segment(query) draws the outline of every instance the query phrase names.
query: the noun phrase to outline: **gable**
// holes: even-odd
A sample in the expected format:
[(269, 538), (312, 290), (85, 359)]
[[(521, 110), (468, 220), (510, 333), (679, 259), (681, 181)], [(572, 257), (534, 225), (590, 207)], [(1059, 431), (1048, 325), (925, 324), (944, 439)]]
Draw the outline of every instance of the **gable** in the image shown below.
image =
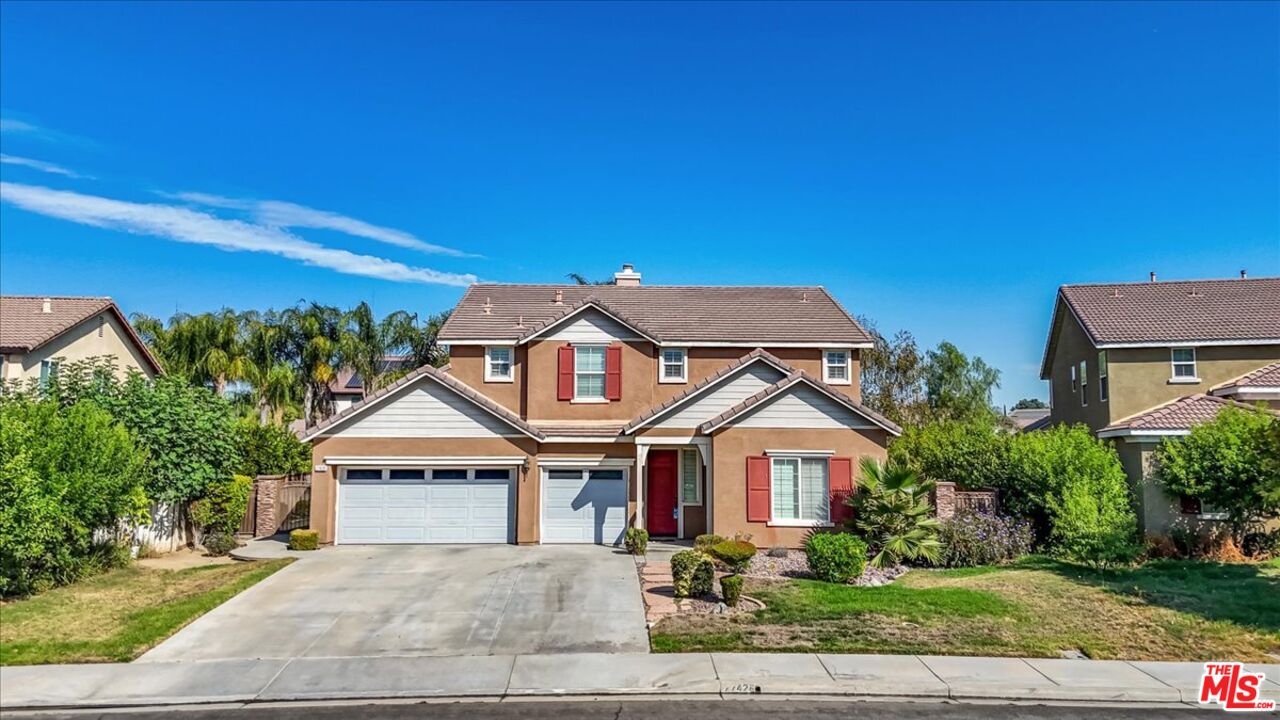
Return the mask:
[(365, 437), (458, 438), (472, 437), (514, 436), (520, 434), (509, 425), (477, 405), (430, 378), (423, 377), (393, 397), (324, 431), (324, 436)]
[(569, 318), (540, 335), (541, 339), (570, 343), (593, 344), (608, 344), (615, 341), (634, 340), (644, 339), (635, 330), (598, 310), (588, 309)]
[(740, 369), (730, 377), (660, 420), (651, 424), (656, 428), (695, 428), (726, 411), (785, 377), (783, 372), (766, 362), (753, 362)]
[(804, 383), (797, 383), (725, 424), (734, 427), (767, 428), (843, 429), (851, 428), (868, 429), (878, 427), (849, 408), (811, 386)]

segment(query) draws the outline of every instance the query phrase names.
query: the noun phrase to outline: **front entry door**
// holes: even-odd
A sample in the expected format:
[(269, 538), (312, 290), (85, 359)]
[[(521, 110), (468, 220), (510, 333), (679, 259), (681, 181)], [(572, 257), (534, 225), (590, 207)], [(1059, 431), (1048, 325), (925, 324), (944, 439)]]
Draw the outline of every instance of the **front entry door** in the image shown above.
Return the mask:
[(654, 536), (675, 536), (678, 532), (677, 499), (678, 477), (677, 450), (651, 450), (648, 455), (648, 487), (646, 499), (646, 522), (649, 533)]

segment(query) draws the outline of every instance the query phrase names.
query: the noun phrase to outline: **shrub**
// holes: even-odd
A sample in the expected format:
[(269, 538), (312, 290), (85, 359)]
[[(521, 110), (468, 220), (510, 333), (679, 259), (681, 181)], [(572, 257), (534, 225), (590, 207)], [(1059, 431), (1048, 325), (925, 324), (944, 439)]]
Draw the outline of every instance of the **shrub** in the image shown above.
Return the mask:
[(218, 531), (209, 533), (204, 536), (202, 543), (208, 554), (215, 556), (222, 556), (227, 554), (240, 545), (233, 535)]
[(1258, 531), (1252, 532), (1245, 536), (1242, 549), (1245, 555), (1262, 560), (1280, 556), (1280, 528), (1269, 531)]
[(938, 521), (933, 517), (929, 494), (934, 485), (931, 481), (921, 480), (915, 472), (902, 465), (890, 463), (886, 465), (871, 457), (864, 457), (861, 462), (861, 480), (857, 492), (845, 502), (855, 508), (855, 525), (875, 553), (871, 561), (873, 566), (882, 567), (887, 563), (898, 564), (905, 560), (936, 561), (942, 546), (937, 538)]
[(708, 533), (697, 536), (694, 541), (694, 549), (704, 553), (709, 552), (711, 547), (723, 542), (727, 539), (715, 534)]
[(237, 472), (252, 477), (260, 475), (299, 475), (307, 473), (311, 465), (311, 449), (308, 443), (301, 442), (294, 433), (284, 426), (276, 424), (262, 424), (253, 418), (241, 418), (235, 424), (235, 439), (240, 457)]
[(736, 607), (740, 601), (744, 580), (742, 576), (738, 575), (728, 575), (720, 578), (721, 591), (721, 595), (726, 605), (732, 607)]
[[(902, 435), (889, 446), (889, 458), (892, 463), (904, 465), (925, 478), (936, 482), (945, 481), (953, 482), (963, 488), (987, 487), (996, 483), (1004, 474), (1009, 435), (1001, 432), (993, 422), (978, 419), (969, 421), (941, 421), (906, 427)], [(1022, 508), (1010, 508), (1019, 514)]]
[(631, 527), (626, 530), (624, 537), (624, 546), (629, 554), (642, 556), (646, 554), (649, 537), (647, 530), (640, 528)]
[(710, 557), (696, 550), (683, 550), (674, 554), (671, 559), (674, 593), (675, 597), (700, 597), (710, 593), (713, 589), (714, 573), (714, 566)]
[(1136, 517), (1130, 503), (1128, 484), (1120, 464), (1116, 463), (1100, 472), (1075, 474), (1066, 476), (1062, 487), (1047, 499), (1052, 524), (1051, 539), (1055, 554), (1097, 568), (1103, 568), (1133, 562), (1143, 549), (1137, 540)]
[(851, 579), (861, 576), (865, 567), (867, 554), (867, 544), (861, 539), (849, 533), (814, 533), (807, 540), (805, 544), (806, 557), (810, 570), (818, 579), (835, 583), (846, 583)]
[(789, 549), (783, 546), (774, 546), (767, 549), (766, 555), (772, 558), (786, 558), (789, 554)]
[(94, 533), (99, 530), (118, 531), (124, 524), (146, 520), (147, 500), (142, 486), (148, 456), (135, 443), (129, 432), (94, 402), (82, 401), (63, 408), (51, 401), (34, 401), (27, 397), (6, 395), (0, 407), (0, 596), (27, 595), (73, 581), (100, 568), (114, 566), (119, 556), (103, 561), (103, 554), (116, 553), (95, 542)]
[(306, 529), (297, 529), (290, 532), (288, 547), (290, 550), (301, 551), (308, 551), (317, 550), (319, 546), (319, 536), (318, 531)]
[(710, 547), (710, 554), (722, 562), (734, 572), (740, 572), (758, 552), (755, 545), (747, 541), (727, 540)]
[(1031, 552), (1033, 541), (1031, 526), (1028, 521), (978, 512), (960, 511), (954, 516), (942, 522), (939, 527), (939, 539), (944, 547), (936, 564), (942, 567), (969, 567), (999, 564), (1011, 561)]
[(242, 475), (235, 475), (227, 480), (211, 484), (207, 489), (205, 496), (191, 504), (190, 513), (192, 520), (208, 533), (232, 535), (237, 531), (245, 515), (253, 486), (253, 479)]

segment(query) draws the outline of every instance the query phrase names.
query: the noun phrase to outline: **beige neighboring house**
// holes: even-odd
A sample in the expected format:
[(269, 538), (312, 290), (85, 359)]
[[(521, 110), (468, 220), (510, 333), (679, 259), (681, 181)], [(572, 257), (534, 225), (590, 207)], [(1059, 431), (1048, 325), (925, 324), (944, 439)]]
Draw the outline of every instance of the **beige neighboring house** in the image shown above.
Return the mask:
[(132, 328), (116, 304), (107, 297), (84, 297), (22, 296), (0, 295), (0, 377), (5, 381), (43, 380), (56, 371), (59, 363), (104, 356), (113, 357), (122, 375), (132, 368), (151, 378), (162, 372), (158, 362)]
[(640, 274), (626, 265), (611, 286), (471, 285), (441, 330), (438, 340), (451, 348), (448, 368), (422, 367), (307, 431), (313, 444), (311, 525), (326, 543), (618, 543), (628, 527), (646, 528), (653, 537), (690, 538), (709, 531), (728, 536), (748, 532), (758, 546), (799, 546), (808, 533), (836, 527), (848, 511), (841, 501), (855, 488), (861, 457), (885, 458), (888, 440), (901, 429), (860, 403), (859, 355), (873, 339), (822, 287), (642, 286)]
[(1222, 408), (1233, 405), (1252, 407), (1260, 402), (1280, 410), (1280, 278), (1236, 279), (1156, 282), (1154, 275), (1149, 283), (1066, 285), (1059, 288), (1040, 375), (1050, 383), (1051, 413), (1048, 424), (1084, 423), (1100, 437), (1113, 440), (1132, 485), (1140, 526), (1147, 534), (1164, 534), (1174, 528), (1205, 528), (1220, 518), (1213, 507), (1188, 498), (1169, 497), (1152, 473), (1152, 455), (1163, 439), (1188, 435), (1192, 427), (1215, 417)]

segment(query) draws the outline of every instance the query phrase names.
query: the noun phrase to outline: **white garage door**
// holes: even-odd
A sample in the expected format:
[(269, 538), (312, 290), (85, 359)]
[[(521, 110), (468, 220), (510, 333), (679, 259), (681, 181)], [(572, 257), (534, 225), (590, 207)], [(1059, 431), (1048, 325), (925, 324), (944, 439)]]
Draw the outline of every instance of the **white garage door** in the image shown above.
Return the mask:
[(507, 543), (512, 541), (512, 512), (511, 469), (419, 469), (348, 469), (341, 480), (338, 515), (338, 544), (444, 543)]
[(544, 470), (542, 500), (541, 539), (542, 543), (579, 543), (620, 544), (626, 526), (627, 485), (624, 470), (552, 470)]

